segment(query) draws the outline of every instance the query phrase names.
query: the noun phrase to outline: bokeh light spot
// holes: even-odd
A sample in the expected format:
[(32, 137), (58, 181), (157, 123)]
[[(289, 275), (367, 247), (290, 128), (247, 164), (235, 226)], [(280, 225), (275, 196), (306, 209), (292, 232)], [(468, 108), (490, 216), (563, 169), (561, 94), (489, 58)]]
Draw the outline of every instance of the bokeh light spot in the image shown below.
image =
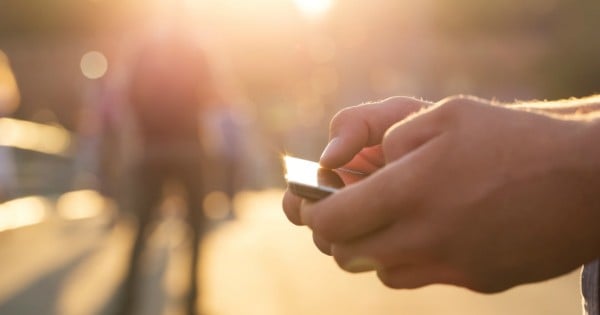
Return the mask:
[(108, 62), (106, 57), (101, 53), (97, 51), (91, 51), (86, 53), (82, 56), (80, 64), (81, 70), (84, 76), (89, 79), (98, 79), (104, 76), (108, 69)]
[(57, 211), (60, 215), (62, 217), (69, 220), (75, 220), (95, 217), (100, 215), (106, 208), (105, 200), (98, 192), (91, 190), (82, 190), (78, 191), (74, 191), (66, 193), (59, 197), (56, 207)]
[(61, 126), (57, 125), (48, 125), (8, 118), (0, 118), (0, 134), (4, 135), (0, 139), (0, 145), (35, 151), (50, 154), (63, 155), (67, 155), (71, 144), (71, 134)]

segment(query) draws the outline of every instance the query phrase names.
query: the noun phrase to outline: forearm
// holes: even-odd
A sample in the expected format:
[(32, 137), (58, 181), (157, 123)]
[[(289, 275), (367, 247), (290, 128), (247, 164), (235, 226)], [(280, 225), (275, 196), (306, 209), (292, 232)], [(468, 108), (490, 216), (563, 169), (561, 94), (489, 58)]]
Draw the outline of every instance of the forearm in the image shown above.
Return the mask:
[(567, 115), (581, 115), (596, 114), (600, 113), (600, 95), (595, 95), (589, 97), (577, 99), (573, 98), (569, 99), (553, 101), (542, 101), (520, 102), (508, 105), (508, 106), (512, 108), (543, 112), (552, 114)]

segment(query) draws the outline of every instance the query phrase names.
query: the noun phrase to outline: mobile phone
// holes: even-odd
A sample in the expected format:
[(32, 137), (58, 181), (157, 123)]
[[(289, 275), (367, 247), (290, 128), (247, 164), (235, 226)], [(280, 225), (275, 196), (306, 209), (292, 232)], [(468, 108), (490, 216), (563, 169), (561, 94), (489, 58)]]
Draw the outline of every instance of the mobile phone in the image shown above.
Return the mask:
[(323, 168), (316, 162), (289, 156), (284, 156), (285, 172), (285, 177), (288, 184), (288, 189), (293, 193), (298, 196), (313, 200), (319, 200), (324, 198), (344, 187), (365, 178), (366, 174), (351, 170), (345, 169), (336, 169), (334, 170)]

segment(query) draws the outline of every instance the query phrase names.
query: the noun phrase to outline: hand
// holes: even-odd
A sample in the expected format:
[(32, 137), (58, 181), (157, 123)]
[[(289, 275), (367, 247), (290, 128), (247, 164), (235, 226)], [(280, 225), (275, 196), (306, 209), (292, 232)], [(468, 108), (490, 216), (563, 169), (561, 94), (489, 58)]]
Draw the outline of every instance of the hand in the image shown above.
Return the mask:
[[(336, 114), (330, 125), (330, 142), (324, 151), (320, 162), (323, 166), (331, 169), (344, 167), (369, 174), (384, 166), (384, 160), (381, 148), (381, 141), (387, 129), (397, 122), (422, 109), (432, 105), (431, 103), (407, 97), (393, 97), (380, 102), (365, 104), (347, 108)], [(298, 225), (302, 224), (300, 212), (300, 206), (302, 202), (307, 203), (287, 190), (283, 200), (283, 206), (285, 213), (290, 221)]]
[[(385, 165), (381, 145), (382, 138), (389, 127), (410, 115), (432, 105), (432, 103), (407, 97), (393, 97), (380, 102), (360, 105), (347, 108), (337, 113), (332, 120), (330, 126), (330, 142), (323, 152), (320, 163), (325, 167), (333, 169), (344, 167), (370, 174)], [(310, 203), (287, 190), (283, 199), (283, 209), (289, 220), (295, 224), (302, 225), (301, 211), (301, 205)], [(313, 234), (315, 244), (322, 252), (329, 254), (330, 244), (317, 234)]]
[[(600, 193), (599, 173), (596, 162), (588, 158), (583, 140), (590, 126), (587, 122), (567, 120), (491, 105), (484, 101), (471, 98), (450, 98), (409, 119), (403, 120), (388, 129), (381, 141), (381, 149), (384, 165), (367, 178), (319, 202), (301, 207), (302, 221), (312, 229), (316, 239), (343, 269), (353, 272), (375, 270), (383, 283), (394, 288), (412, 288), (434, 283), (447, 283), (466, 287), (482, 292), (497, 292), (519, 284), (547, 279), (565, 273), (600, 254), (600, 232), (597, 227), (600, 217), (600, 204), (597, 200)], [(342, 153), (331, 160), (342, 161)]]

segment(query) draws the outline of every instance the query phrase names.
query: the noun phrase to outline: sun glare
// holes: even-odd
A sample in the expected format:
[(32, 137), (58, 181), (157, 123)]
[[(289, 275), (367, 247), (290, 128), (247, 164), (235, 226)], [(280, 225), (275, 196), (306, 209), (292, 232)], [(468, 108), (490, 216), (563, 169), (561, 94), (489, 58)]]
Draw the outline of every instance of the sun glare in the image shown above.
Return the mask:
[(317, 17), (321, 16), (327, 12), (331, 8), (332, 4), (332, 0), (293, 0), (298, 9), (304, 14), (309, 17)]

